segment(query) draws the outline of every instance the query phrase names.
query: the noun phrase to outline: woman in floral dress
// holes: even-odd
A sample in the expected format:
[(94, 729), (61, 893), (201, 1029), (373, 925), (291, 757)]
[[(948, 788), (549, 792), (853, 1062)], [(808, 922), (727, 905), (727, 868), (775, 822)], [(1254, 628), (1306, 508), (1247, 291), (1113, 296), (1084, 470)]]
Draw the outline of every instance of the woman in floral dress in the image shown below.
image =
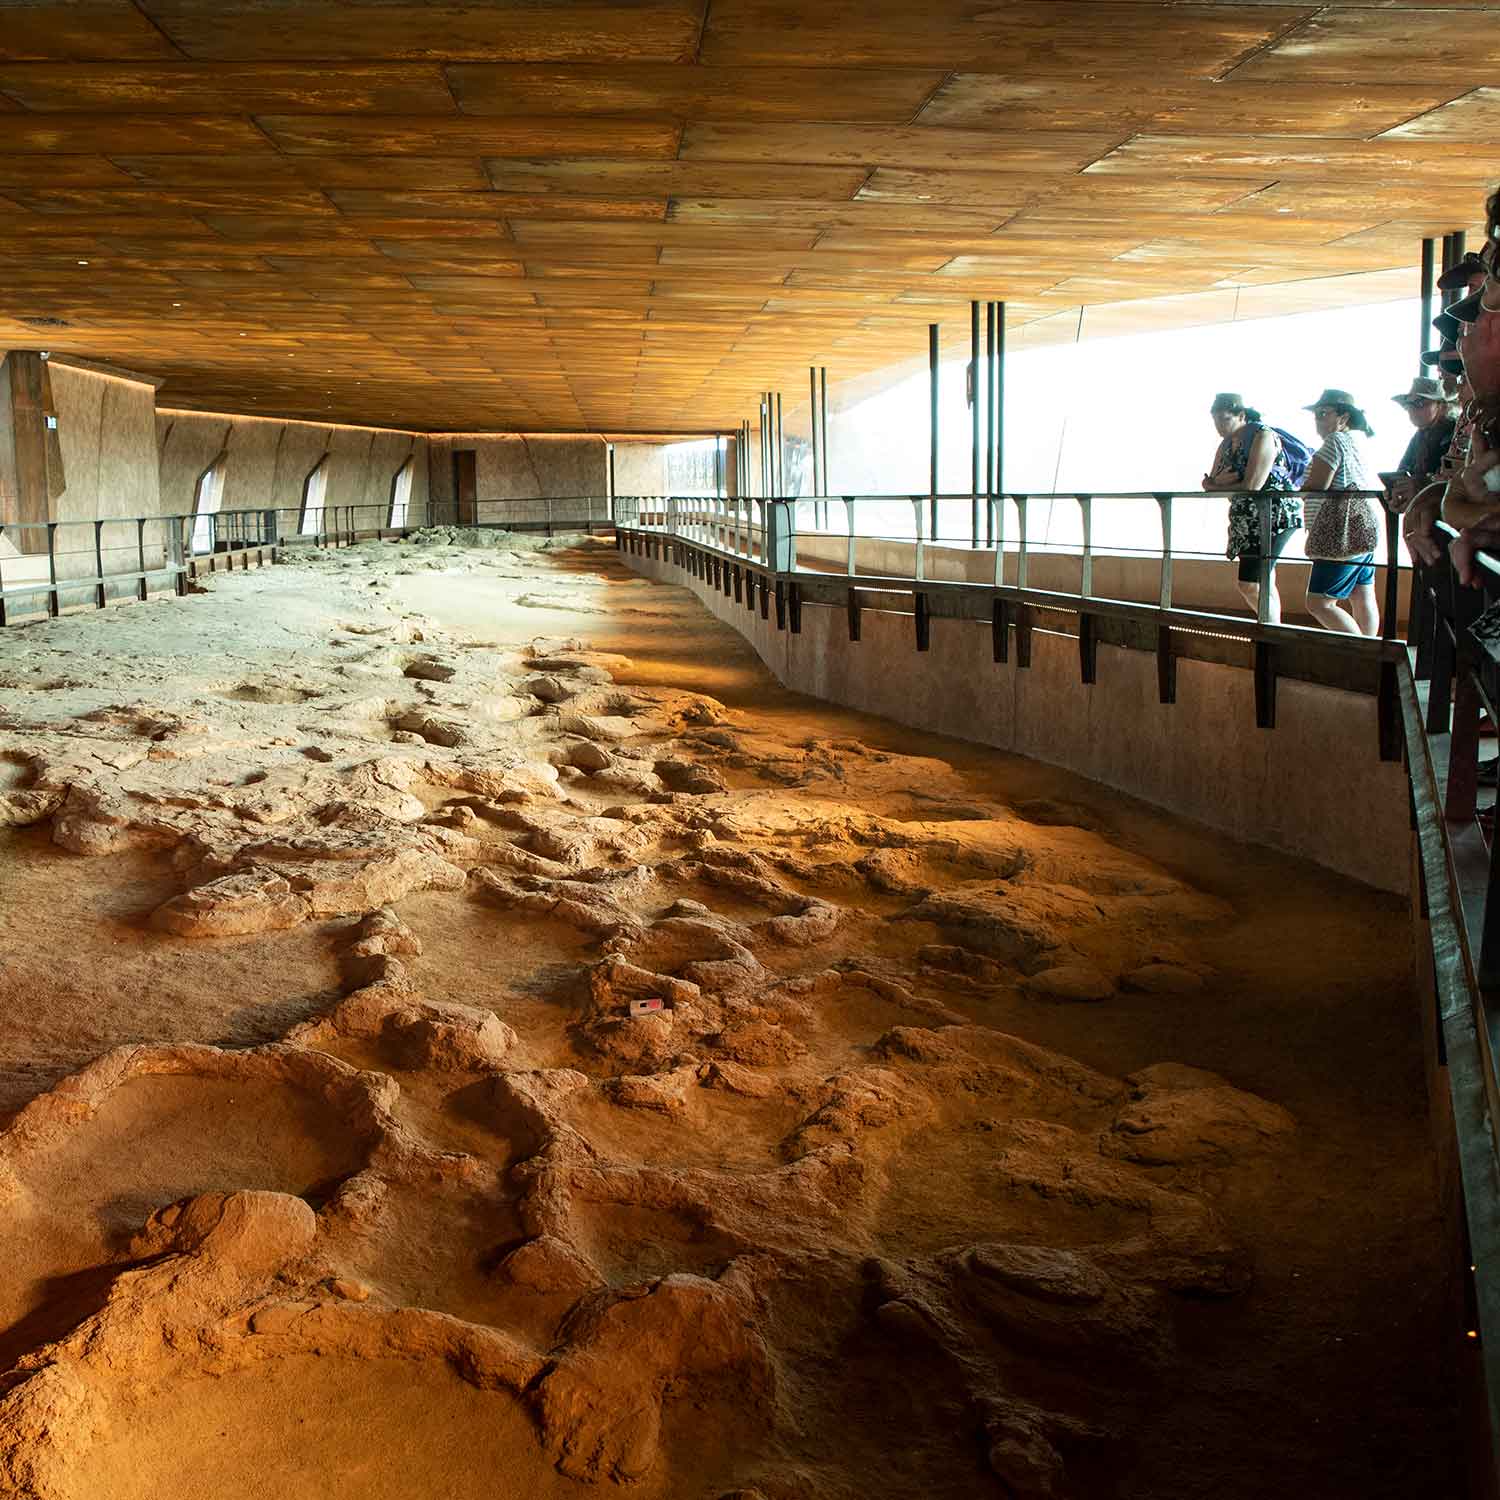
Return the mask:
[(1267, 617), (1272, 624), (1281, 621), (1281, 604), (1275, 578), (1275, 564), (1297, 530), (1303, 525), (1303, 511), (1278, 433), (1262, 421), (1259, 411), (1246, 406), (1240, 394), (1226, 392), (1216, 395), (1210, 413), (1221, 440), (1211, 468), (1201, 481), (1204, 491), (1232, 493), (1226, 556), (1238, 562), (1237, 579), (1239, 591), (1252, 612), (1258, 612), (1262, 554), (1259, 505), (1254, 496), (1259, 491), (1285, 492), (1271, 497), (1271, 566)]

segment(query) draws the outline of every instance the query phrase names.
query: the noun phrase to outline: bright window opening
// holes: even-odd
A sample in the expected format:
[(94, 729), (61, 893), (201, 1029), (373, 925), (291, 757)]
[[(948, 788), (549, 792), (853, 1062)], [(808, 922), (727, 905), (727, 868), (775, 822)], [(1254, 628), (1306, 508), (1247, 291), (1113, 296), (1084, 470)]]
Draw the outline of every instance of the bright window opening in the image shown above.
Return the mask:
[(721, 440), (710, 439), (669, 445), (664, 450), (668, 494), (675, 495), (715, 495), (719, 493), (722, 468)]
[(414, 469), (414, 461), (409, 457), (394, 476), (392, 481), (389, 525), (394, 528), (404, 527), (407, 523)]
[(219, 511), (222, 502), (225, 467), (222, 455), (199, 477), (194, 496), (194, 520), (191, 537), (191, 548), (194, 554), (203, 553), (212, 550), (213, 524), (210, 518)]
[(299, 534), (304, 536), (315, 535), (324, 529), (324, 511), (326, 500), (327, 476), (327, 457), (326, 453), (308, 475), (304, 483), (299, 529)]

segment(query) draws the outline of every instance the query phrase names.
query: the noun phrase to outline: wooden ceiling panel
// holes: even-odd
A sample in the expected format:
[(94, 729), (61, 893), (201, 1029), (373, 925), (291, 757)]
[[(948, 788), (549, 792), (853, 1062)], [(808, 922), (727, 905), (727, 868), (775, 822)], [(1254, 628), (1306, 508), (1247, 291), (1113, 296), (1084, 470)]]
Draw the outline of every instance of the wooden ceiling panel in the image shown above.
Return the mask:
[(596, 157), (668, 159), (678, 154), (679, 126), (670, 120), (533, 118), (500, 117), (488, 119), (417, 116), (353, 116), (265, 115), (256, 122), (280, 149), (289, 153), (425, 155), (471, 154), (488, 157)]
[(551, 161), (497, 159), (486, 162), (492, 187), (501, 192), (570, 195), (727, 197), (804, 197), (820, 199), (851, 199), (869, 173), (865, 167), (831, 167), (685, 161), (680, 160), (629, 162), (590, 159)]
[(86, 188), (131, 185), (132, 177), (123, 168), (100, 155), (54, 156), (38, 155), (0, 155), (0, 188), (19, 187)]
[(186, 57), (208, 61), (306, 59), (339, 62), (367, 59), (466, 59), (517, 62), (572, 61), (689, 61), (697, 47), (702, 16), (701, 0), (531, 0), (523, 6), (434, 3), (355, 5), (331, 0), (140, 0), (140, 7)]
[(1468, 146), (1439, 141), (1382, 140), (1357, 142), (1332, 141), (1310, 137), (1268, 139), (1222, 134), (1216, 135), (1137, 135), (1086, 168), (1089, 176), (1143, 175), (1160, 181), (1164, 174), (1178, 172), (1204, 178), (1299, 178), (1330, 181), (1401, 179), (1402, 184), (1452, 184), (1481, 185), (1493, 175), (1494, 168)]
[(1074, 172), (1111, 150), (1118, 141), (1118, 133), (956, 131), (938, 127), (829, 126), (820, 124), (749, 125), (689, 124), (683, 132), (680, 157), (685, 161), (706, 160), (876, 167), (882, 165), (941, 170), (1001, 170), (1015, 172)]
[(3, 7), (4, 23), (0, 30), (0, 61), (65, 60), (99, 57), (145, 59), (173, 58), (181, 55), (131, 0), (28, 0), (22, 4), (9, 3)]
[(1386, 131), (1382, 140), (1422, 141), (1491, 146), (1500, 145), (1500, 87), (1482, 87), (1473, 90), (1452, 101)]
[(324, 195), (310, 191), (262, 191), (234, 189), (174, 190), (60, 188), (27, 190), (10, 194), (34, 212), (61, 215), (92, 215), (109, 216), (212, 213), (217, 214), (294, 213), (300, 216), (334, 215), (335, 209)]
[(1491, 4), (1467, 9), (1402, 7), (1377, 9), (1330, 4), (1273, 44), (1245, 62), (1232, 74), (1233, 80), (1301, 84), (1389, 84), (1396, 75), (1407, 85), (1439, 85), (1465, 89), (1500, 72), (1500, 13)]
[(459, 107), (465, 113), (499, 115), (661, 115), (702, 120), (805, 120), (908, 124), (943, 80), (944, 72), (801, 66), (758, 68), (641, 64), (612, 67), (521, 67), (455, 64), (446, 73)]
[(859, 202), (933, 203), (1015, 210), (1062, 196), (1085, 212), (1111, 208), (1119, 211), (1163, 209), (1186, 213), (1222, 208), (1266, 186), (1274, 174), (1203, 180), (1166, 176), (1139, 181), (1086, 174), (1063, 180), (980, 172), (917, 172), (882, 168), (875, 171), (857, 196)]
[(790, 25), (784, 0), (714, 0), (705, 29), (701, 57), (707, 63), (793, 66), (808, 55), (877, 66), (949, 67), (1065, 78), (1217, 77), (1312, 11), (1311, 6), (1139, 3), (1096, 3), (1092, 0), (1017, 0), (1001, 6), (989, 0), (929, 0), (918, 9), (904, 0), (827, 0), (799, 12)]
[(513, 215), (532, 216), (545, 212), (578, 219), (664, 220), (666, 200), (598, 199), (571, 198), (563, 201), (503, 194), (491, 191), (457, 192), (386, 191), (375, 189), (330, 189), (326, 196), (343, 214), (417, 218), (429, 216), (438, 219), (504, 219)]
[(916, 205), (899, 202), (857, 200), (846, 203), (810, 203), (803, 201), (694, 199), (672, 199), (667, 214), (672, 222), (742, 225), (748, 228), (771, 225), (840, 229), (881, 228), (927, 228), (965, 233), (986, 232), (998, 228), (1007, 215), (1000, 211), (954, 210), (933, 204)]
[(165, 155), (114, 156), (109, 160), (142, 186), (196, 187), (257, 182), (279, 182), (323, 188), (417, 189), (442, 192), (488, 189), (490, 181), (476, 157), (366, 157), (282, 156), (269, 148), (256, 155), (218, 156)]
[(1005, 297), (1011, 325), (1039, 343), (1076, 337), (1080, 306), (1090, 327), (1126, 329), (1233, 309), (1313, 305), (1335, 273), (1370, 295), (1415, 258), (1419, 235), (1473, 224), (1488, 184), (1500, 90), (1484, 85), (1497, 8), (1475, 4), (1271, 4), (1178, 0), (701, 0), (221, 0), (0, 0), (0, 329), (45, 327), (50, 347), (167, 373), (172, 402), (432, 427), (434, 410), (459, 429), (733, 424), (747, 397), (827, 362), (843, 381), (923, 354), (930, 320), (950, 351), (966, 345), (969, 298)]
[(452, 114), (457, 110), (440, 68), (434, 65), (345, 66), (335, 70), (320, 66), (205, 64), (179, 63), (167, 67), (105, 63), (0, 66), (0, 92), (32, 111), (215, 114), (320, 114), (354, 112), (385, 114)]
[(60, 154), (235, 153), (264, 151), (267, 137), (249, 120), (228, 116), (158, 116), (79, 114), (34, 115), (25, 113), (7, 117), (2, 138), (7, 154), (55, 153)]
[(1081, 81), (1077, 79), (1028, 79), (1009, 74), (959, 73), (949, 78), (920, 112), (918, 123), (980, 130), (1044, 130), (1115, 131), (1118, 136), (1154, 128), (1157, 133), (1233, 131), (1243, 134), (1364, 138), (1403, 123), (1446, 102), (1452, 90), (1340, 85), (1292, 88), (1270, 84), (1200, 81), (1183, 84), (1171, 81), (1142, 88), (1137, 80)]

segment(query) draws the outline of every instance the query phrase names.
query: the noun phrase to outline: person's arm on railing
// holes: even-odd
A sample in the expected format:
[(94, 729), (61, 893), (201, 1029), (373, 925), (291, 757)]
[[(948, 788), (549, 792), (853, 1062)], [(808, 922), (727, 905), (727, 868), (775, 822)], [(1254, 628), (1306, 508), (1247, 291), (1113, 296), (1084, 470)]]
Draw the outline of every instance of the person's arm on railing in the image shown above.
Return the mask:
[(1429, 566), (1438, 563), (1443, 553), (1433, 533), (1433, 526), (1441, 510), (1447, 486), (1445, 481), (1439, 481), (1428, 485), (1421, 490), (1403, 512), (1403, 534), (1408, 550), (1417, 561)]
[(1271, 431), (1262, 429), (1255, 437), (1250, 446), (1243, 475), (1219, 462), (1225, 448), (1222, 443), (1215, 461), (1215, 471), (1203, 476), (1202, 487), (1205, 492), (1254, 492), (1260, 490), (1269, 476), (1277, 456), (1278, 444)]
[(1471, 526), (1500, 509), (1500, 454), (1489, 448), (1480, 434), (1476, 431), (1467, 464), (1451, 478), (1443, 505), (1443, 518), (1458, 529)]
[(1480, 571), (1475, 561), (1475, 552), (1500, 550), (1500, 514), (1494, 514), (1463, 530), (1450, 546), (1450, 556), (1464, 586), (1475, 586), (1480, 580)]

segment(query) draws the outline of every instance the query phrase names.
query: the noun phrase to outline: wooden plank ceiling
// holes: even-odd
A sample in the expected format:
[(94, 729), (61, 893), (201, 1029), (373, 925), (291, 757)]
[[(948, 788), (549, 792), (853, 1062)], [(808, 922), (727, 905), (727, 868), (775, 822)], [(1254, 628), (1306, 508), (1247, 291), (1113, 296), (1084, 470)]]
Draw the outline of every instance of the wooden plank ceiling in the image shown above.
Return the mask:
[(460, 4), (383, 0), (0, 0), (0, 345), (63, 349), (164, 375), (168, 403), (447, 430), (731, 430), (766, 387), (802, 393), (809, 363), (849, 380), (921, 352), (929, 320), (965, 344), (969, 298), (1004, 298), (1017, 328), (1066, 309), (1409, 267), (1421, 235), (1473, 224), (1494, 178), (1500, 102), (1500, 11), (1478, 0), (1330, 5), (1069, 0), (507, 0)]

